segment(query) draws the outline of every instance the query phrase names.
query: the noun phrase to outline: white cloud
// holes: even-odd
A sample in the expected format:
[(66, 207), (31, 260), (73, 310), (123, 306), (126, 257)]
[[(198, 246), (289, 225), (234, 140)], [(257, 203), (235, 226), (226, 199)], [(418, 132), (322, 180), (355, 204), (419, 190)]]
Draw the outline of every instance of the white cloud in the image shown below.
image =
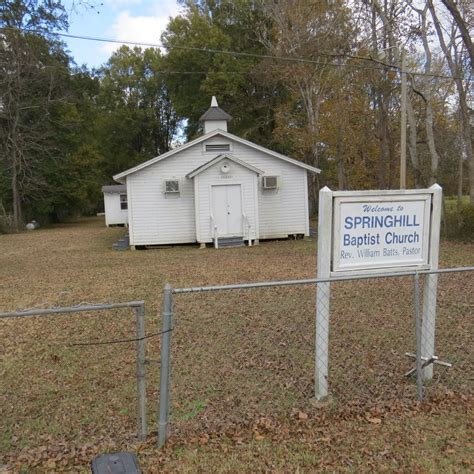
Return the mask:
[[(177, 4), (176, 0), (162, 0), (159, 5), (154, 4), (152, 14), (148, 15), (139, 15), (135, 16), (128, 10), (121, 11), (116, 17), (109, 32), (113, 39), (118, 40), (152, 44), (159, 44), (161, 34), (166, 28), (170, 16), (176, 16), (179, 12), (180, 8)], [(107, 43), (101, 49), (110, 54), (121, 46), (117, 43)], [(110, 0), (115, 5), (119, 4), (124, 0)], [(139, 0), (134, 1), (141, 2)]]

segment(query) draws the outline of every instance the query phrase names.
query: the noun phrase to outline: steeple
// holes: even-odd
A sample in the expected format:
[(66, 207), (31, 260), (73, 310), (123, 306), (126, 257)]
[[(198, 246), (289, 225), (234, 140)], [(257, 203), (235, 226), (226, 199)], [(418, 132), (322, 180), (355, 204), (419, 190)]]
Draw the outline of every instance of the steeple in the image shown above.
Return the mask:
[(204, 127), (204, 134), (208, 133), (216, 129), (220, 129), (227, 132), (227, 123), (232, 117), (224, 111), (218, 106), (217, 100), (215, 96), (212, 95), (211, 106), (200, 118), (200, 122), (202, 122)]

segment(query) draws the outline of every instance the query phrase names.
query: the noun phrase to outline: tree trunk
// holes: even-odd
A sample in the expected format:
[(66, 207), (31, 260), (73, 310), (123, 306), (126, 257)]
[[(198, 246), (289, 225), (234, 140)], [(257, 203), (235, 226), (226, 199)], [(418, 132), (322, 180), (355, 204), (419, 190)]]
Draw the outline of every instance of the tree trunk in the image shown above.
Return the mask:
[(18, 187), (18, 183), (17, 168), (16, 163), (14, 163), (12, 171), (11, 183), (12, 189), (13, 213), (15, 231), (19, 231), (22, 226), (22, 218), (21, 199)]
[(433, 128), (433, 113), (432, 108), (431, 97), (426, 104), (426, 115), (425, 124), (428, 146), (430, 152), (431, 158), (431, 169), (429, 183), (431, 185), (436, 183), (438, 179), (438, 174), (439, 156), (435, 144)]
[(457, 226), (460, 230), (461, 220), (462, 197), (463, 195), (463, 165), (464, 167), (463, 161), (463, 157), (461, 153), (459, 157), (458, 168), (458, 178), (457, 197), (456, 206), (457, 222)]
[[(463, 93), (463, 98), (461, 106), (461, 118), (462, 136), (463, 134), (466, 155), (469, 166), (469, 189), (470, 203), (474, 206), (474, 153), (472, 141), (472, 136), (469, 111), (465, 95)], [(461, 97), (460, 102), (461, 104)]]
[(382, 92), (379, 96), (379, 130), (380, 148), (378, 166), (378, 185), (379, 189), (387, 189), (387, 164), (389, 160), (389, 136), (388, 113), (388, 108), (389, 96)]
[(421, 182), (421, 174), (418, 156), (417, 151), (417, 132), (416, 119), (411, 99), (410, 97), (407, 97), (407, 110), (408, 132), (408, 148), (413, 169), (413, 173), (415, 188), (420, 188), (422, 183)]
[(425, 76), (422, 77), (423, 87), (423, 93), (425, 104), (425, 128), (428, 147), (431, 157), (431, 161), (429, 183), (431, 185), (437, 182), (438, 178), (439, 155), (436, 148), (434, 137), (433, 126), (434, 120), (433, 116), (432, 97), (432, 92), (431, 77), (429, 76), (431, 72), (432, 56), (428, 40), (428, 34), (427, 17), (428, 5), (425, 5), (423, 9), (420, 9), (413, 6), (410, 0), (409, 3), (411, 7), (419, 16), (421, 25), (421, 35), (425, 56), (425, 64), (424, 68)]
[(338, 133), (336, 147), (336, 160), (338, 167), (338, 190), (345, 190), (347, 185), (346, 182), (346, 176), (345, 172), (344, 159), (342, 151), (342, 127), (338, 127)]

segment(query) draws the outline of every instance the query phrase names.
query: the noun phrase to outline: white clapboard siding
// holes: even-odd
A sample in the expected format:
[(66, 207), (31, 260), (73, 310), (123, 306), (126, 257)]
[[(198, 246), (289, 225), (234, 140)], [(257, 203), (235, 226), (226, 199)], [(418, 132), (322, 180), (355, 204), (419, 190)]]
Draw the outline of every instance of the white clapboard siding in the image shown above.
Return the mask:
[(263, 190), (262, 176), (259, 179), (258, 194), (259, 212), (259, 239), (284, 237), (294, 234), (309, 235), (309, 219), (307, 203), (307, 171), (292, 164), (258, 151), (251, 149), (240, 143), (234, 143), (234, 154), (248, 163), (264, 171), (266, 176), (279, 176), (279, 188), (275, 190)]
[(128, 222), (128, 214), (127, 210), (122, 210), (120, 202), (120, 193), (112, 193), (104, 192), (104, 202), (105, 220), (106, 226), (122, 224), (126, 225)]
[[(151, 245), (195, 242), (199, 240), (205, 242), (210, 242), (210, 234), (206, 234), (206, 228), (210, 229), (210, 215), (209, 200), (206, 207), (205, 200), (209, 198), (209, 181), (207, 185), (207, 192), (200, 197), (204, 203), (198, 203), (198, 226), (196, 226), (196, 211), (193, 179), (186, 178), (187, 174), (216, 157), (219, 152), (205, 152), (205, 144), (230, 144), (230, 154), (270, 175), (280, 176), (281, 187), (276, 191), (262, 190), (261, 178), (256, 179), (256, 174), (243, 167), (239, 174), (239, 179), (243, 179), (245, 211), (251, 221), (252, 231), (252, 238), (268, 238), (285, 237), (292, 234), (308, 234), (307, 181), (306, 170), (228, 138), (217, 135), (127, 176), (127, 188), (129, 204), (130, 232), (130, 245)], [(170, 195), (164, 193), (164, 183), (165, 179), (180, 179), (180, 195)], [(203, 182), (211, 178), (214, 166), (194, 178)], [(257, 205), (251, 206), (251, 200), (257, 198)], [(197, 235), (197, 228), (203, 231), (202, 235)], [(259, 185), (255, 191), (255, 184), (250, 184), (252, 180)]]

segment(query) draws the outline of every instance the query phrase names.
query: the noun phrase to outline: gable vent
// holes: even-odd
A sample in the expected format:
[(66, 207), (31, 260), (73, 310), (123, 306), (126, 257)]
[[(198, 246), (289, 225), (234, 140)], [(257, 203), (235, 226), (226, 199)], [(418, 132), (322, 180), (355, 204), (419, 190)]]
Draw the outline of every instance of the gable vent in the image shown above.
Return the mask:
[(230, 151), (230, 144), (207, 144), (209, 145), (205, 145), (205, 148), (206, 152), (215, 152), (226, 151)]

